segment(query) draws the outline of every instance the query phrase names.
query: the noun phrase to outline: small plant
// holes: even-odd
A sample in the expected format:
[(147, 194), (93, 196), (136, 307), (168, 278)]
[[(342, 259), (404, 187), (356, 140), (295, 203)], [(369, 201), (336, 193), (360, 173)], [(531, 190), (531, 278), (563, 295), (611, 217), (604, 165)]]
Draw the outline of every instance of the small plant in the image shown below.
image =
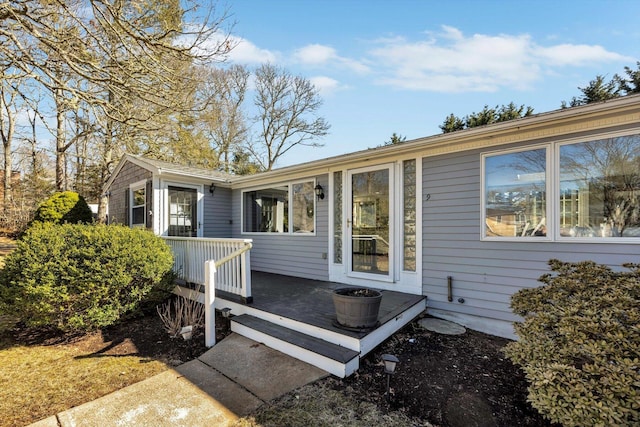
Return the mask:
[(630, 270), (618, 272), (593, 262), (569, 263), (551, 259), (551, 270), (557, 274), (545, 274), (539, 279), (545, 285), (538, 288), (521, 290), (512, 297), (512, 307), (515, 313), (524, 317), (524, 322), (514, 324), (519, 340), (506, 346), (506, 354), (515, 363), (522, 367), (530, 384), (528, 398), (532, 405), (548, 419), (566, 426), (640, 426), (640, 265), (624, 265)]
[(114, 324), (124, 316), (134, 312), (157, 291), (167, 291), (173, 287), (171, 271), (173, 260), (170, 248), (162, 239), (147, 231), (120, 226), (38, 223), (34, 223), (17, 243), (16, 249), (5, 258), (5, 267), (0, 272), (0, 303), (10, 315), (16, 316), (31, 326), (54, 326), (65, 331), (78, 331), (89, 330)]
[(198, 293), (192, 290), (187, 297), (179, 296), (170, 299), (162, 305), (157, 306), (157, 312), (161, 319), (165, 329), (173, 339), (177, 337), (181, 334), (182, 327), (191, 326), (195, 329), (200, 327), (204, 324), (205, 306), (196, 300)]

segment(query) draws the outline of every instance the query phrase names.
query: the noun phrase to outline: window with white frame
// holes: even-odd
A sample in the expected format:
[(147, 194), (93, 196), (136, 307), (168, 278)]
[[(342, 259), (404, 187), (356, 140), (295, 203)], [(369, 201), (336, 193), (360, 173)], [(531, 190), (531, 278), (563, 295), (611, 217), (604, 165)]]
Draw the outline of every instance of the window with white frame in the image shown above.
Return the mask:
[(487, 155), (484, 156), (484, 237), (506, 237), (517, 238), (532, 237), (537, 238), (546, 236), (547, 202), (547, 147), (539, 147), (534, 149)]
[(309, 181), (305, 182), (297, 183), (291, 185), (292, 199), (291, 205), (292, 215), (292, 231), (295, 233), (313, 233), (315, 229), (315, 202), (316, 198), (314, 188), (314, 182)]
[(552, 143), (544, 146), (483, 155), (483, 238), (507, 238), (537, 240), (541, 238), (580, 241), (597, 241), (624, 238), (640, 238), (640, 134), (611, 137), (589, 141), (573, 141)]
[(131, 199), (130, 206), (131, 204), (130, 226), (133, 227), (145, 227), (146, 223), (146, 183), (142, 183), (135, 186), (135, 187), (131, 186)]
[(630, 237), (640, 237), (640, 135), (632, 135), (584, 142), (559, 145), (559, 233), (561, 237), (619, 238)]
[(315, 233), (315, 204), (316, 200), (314, 189), (315, 181), (304, 181), (290, 184), (286, 184), (253, 190), (243, 192), (242, 202), (243, 216), (243, 233)]

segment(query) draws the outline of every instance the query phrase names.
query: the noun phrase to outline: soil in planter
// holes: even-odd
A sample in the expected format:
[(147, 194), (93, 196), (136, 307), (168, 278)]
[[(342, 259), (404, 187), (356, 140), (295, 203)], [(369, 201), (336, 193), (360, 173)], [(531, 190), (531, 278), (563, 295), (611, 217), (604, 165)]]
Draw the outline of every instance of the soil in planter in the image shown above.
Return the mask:
[(352, 289), (342, 289), (335, 292), (339, 295), (355, 297), (376, 297), (380, 295), (378, 291), (370, 289), (364, 288), (356, 288)]

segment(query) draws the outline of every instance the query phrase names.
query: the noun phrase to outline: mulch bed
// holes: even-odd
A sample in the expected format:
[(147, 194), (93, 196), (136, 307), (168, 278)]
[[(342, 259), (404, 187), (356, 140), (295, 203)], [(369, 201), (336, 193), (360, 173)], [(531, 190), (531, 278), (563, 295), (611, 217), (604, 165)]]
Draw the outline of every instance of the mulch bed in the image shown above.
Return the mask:
[[(469, 330), (461, 335), (444, 335), (421, 328), (416, 321), (404, 328), (368, 355), (361, 362), (360, 369), (352, 376), (343, 380), (331, 379), (333, 386), (353, 395), (361, 396), (390, 411), (401, 410), (409, 415), (443, 427), (496, 426), (514, 426), (537, 427), (552, 426), (526, 401), (527, 383), (521, 370), (504, 357), (502, 349), (510, 340)], [(384, 353), (396, 355), (400, 361), (390, 382), (390, 394), (386, 396), (386, 377), (381, 359)]]
[[(195, 358), (204, 353), (207, 349), (204, 338), (204, 330), (196, 329), (191, 340), (186, 341), (180, 337), (172, 339), (164, 329), (158, 314), (148, 313), (145, 315), (133, 318), (119, 324), (96, 331), (82, 334), (66, 334), (51, 328), (29, 328), (19, 324), (9, 332), (14, 342), (26, 345), (71, 345), (77, 348), (82, 354), (91, 355), (96, 355), (100, 354), (114, 356), (137, 355), (144, 358), (159, 360), (171, 366), (177, 366)], [(226, 329), (225, 319), (216, 315), (216, 334), (217, 340), (221, 340), (229, 333)]]

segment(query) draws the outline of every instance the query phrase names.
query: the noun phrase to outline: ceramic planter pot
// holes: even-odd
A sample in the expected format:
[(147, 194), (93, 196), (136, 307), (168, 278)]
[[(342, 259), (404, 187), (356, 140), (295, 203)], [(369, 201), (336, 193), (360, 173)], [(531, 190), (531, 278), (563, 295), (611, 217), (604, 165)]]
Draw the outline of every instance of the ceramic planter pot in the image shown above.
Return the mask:
[(376, 327), (382, 295), (379, 291), (367, 288), (341, 288), (333, 291), (333, 301), (336, 312), (337, 320), (338, 324), (350, 328), (371, 328)]

